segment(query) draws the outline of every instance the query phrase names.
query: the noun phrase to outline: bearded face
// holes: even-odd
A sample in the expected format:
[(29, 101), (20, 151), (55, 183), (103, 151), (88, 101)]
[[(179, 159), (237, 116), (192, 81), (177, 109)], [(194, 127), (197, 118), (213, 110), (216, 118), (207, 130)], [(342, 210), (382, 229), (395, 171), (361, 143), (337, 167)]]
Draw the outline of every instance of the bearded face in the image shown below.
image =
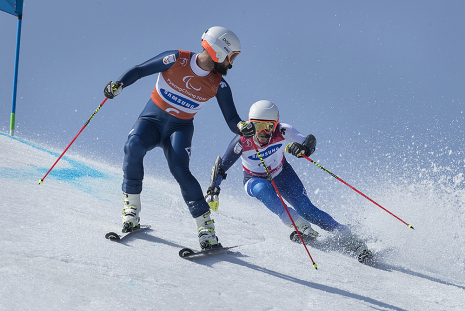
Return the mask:
[(214, 63), (214, 70), (218, 73), (224, 76), (228, 75), (227, 74), (227, 71), (232, 68), (232, 66), (226, 59), (224, 62), (220, 64), (218, 63)]

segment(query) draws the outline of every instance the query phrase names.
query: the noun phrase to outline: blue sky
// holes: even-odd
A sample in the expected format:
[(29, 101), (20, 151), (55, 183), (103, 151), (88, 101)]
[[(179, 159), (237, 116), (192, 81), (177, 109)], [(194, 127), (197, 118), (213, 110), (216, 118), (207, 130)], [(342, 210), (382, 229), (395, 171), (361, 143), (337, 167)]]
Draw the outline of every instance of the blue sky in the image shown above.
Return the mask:
[[(231, 87), (238, 111), (242, 118), (246, 118), (250, 104), (264, 98), (274, 101), (280, 109), (282, 122), (290, 123), (305, 134), (313, 133), (318, 139), (316, 160), (339, 175), (365, 170), (371, 173), (384, 169), (402, 171), (401, 163), (411, 163), (410, 170), (431, 167), (431, 161), (458, 169), (463, 169), (464, 69), (465, 3), (461, 1), (293, 1), (288, 3), (268, 1), (236, 1), (229, 3), (180, 1), (176, 2), (134, 1), (43, 1), (25, 1), (19, 73), (16, 131), (18, 137), (46, 144), (61, 153), (104, 98), (102, 90), (107, 82), (117, 79), (124, 71), (166, 50), (177, 49), (201, 52), (200, 37), (211, 26), (220, 25), (231, 29), (240, 37), (243, 51), (226, 78)], [(127, 134), (148, 100), (156, 80), (156, 75), (139, 80), (115, 99), (107, 101), (69, 151), (120, 165)], [(211, 100), (196, 117), (193, 145), (192, 171), (206, 180), (216, 155), (221, 155), (232, 137), (223, 119), (215, 100)], [(12, 91), (17, 20), (14, 16), (1, 13), (0, 21), (0, 131), (8, 133)], [(150, 173), (169, 174), (161, 150), (155, 150), (146, 157), (146, 165)]]

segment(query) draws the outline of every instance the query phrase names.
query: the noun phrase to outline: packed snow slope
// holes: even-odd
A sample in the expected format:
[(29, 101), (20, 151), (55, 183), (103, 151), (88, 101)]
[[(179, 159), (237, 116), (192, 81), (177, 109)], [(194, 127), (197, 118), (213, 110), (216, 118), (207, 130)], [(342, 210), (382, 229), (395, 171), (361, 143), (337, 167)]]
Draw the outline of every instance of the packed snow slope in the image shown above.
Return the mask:
[[(447, 182), (431, 178), (425, 173), (423, 179), (386, 184), (368, 185), (361, 180), (355, 180), (358, 189), (369, 189), (374, 199), (395, 214), (415, 226), (412, 230), (359, 195), (337, 181), (333, 186), (351, 200), (352, 206), (336, 209), (328, 205), (327, 210), (339, 221), (345, 223), (349, 219), (357, 232), (377, 254), (377, 263), (373, 266), (362, 265), (352, 258), (339, 252), (308, 248), (318, 267), (315, 271), (303, 246), (289, 241), (290, 229), (283, 226), (277, 218), (258, 202), (246, 197), (238, 182), (229, 184), (233, 190), (221, 194), (219, 211), (214, 214), (218, 236), (224, 245), (239, 245), (235, 252), (190, 260), (179, 258), (178, 251), (184, 247), (196, 248), (198, 244), (195, 225), (181, 197), (178, 185), (173, 179), (146, 176), (142, 198), (142, 223), (152, 225), (152, 230), (134, 235), (120, 244), (104, 239), (105, 232), (119, 230), (122, 205), (120, 169), (73, 155), (63, 157), (41, 185), (37, 184), (62, 152), (0, 134), (0, 177), (2, 218), (0, 268), (0, 310), (422, 310), (465, 310), (465, 212), (464, 208), (465, 194), (460, 186), (463, 178), (460, 172), (451, 172), (455, 177)], [(335, 205), (340, 198), (332, 197)]]

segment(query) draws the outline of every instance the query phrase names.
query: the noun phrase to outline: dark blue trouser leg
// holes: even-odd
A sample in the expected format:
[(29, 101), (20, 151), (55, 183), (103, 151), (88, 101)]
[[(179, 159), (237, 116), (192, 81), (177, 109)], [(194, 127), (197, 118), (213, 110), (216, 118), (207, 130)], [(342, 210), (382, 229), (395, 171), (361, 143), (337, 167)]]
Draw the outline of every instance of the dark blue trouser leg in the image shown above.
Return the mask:
[(134, 194), (139, 194), (142, 190), (142, 182), (144, 174), (143, 160), (146, 154), (146, 152), (154, 148), (160, 141), (160, 133), (155, 125), (148, 121), (143, 119), (139, 119), (134, 126), (124, 147), (124, 153), (125, 153), (123, 165), (123, 174), (124, 172), (122, 190), (127, 193)]
[(141, 193), (144, 174), (143, 160), (146, 153), (156, 147), (162, 147), (171, 172), (174, 177), (180, 186), (183, 197), (193, 217), (197, 217), (207, 212), (209, 207), (204, 198), (202, 190), (199, 183), (191, 173), (189, 167), (189, 158), (194, 127), (191, 120), (180, 120), (161, 111), (154, 103), (150, 101), (134, 126), (125, 145), (125, 154), (123, 168), (124, 176), (122, 188), (125, 193), (136, 194)]
[(193, 134), (193, 127), (187, 127), (175, 132), (163, 142), (163, 147), (170, 171), (180, 186), (182, 195), (189, 208), (191, 213), (194, 218), (204, 214), (209, 211), (209, 207), (205, 200), (200, 184), (190, 171), (189, 166), (191, 147), (191, 141)]

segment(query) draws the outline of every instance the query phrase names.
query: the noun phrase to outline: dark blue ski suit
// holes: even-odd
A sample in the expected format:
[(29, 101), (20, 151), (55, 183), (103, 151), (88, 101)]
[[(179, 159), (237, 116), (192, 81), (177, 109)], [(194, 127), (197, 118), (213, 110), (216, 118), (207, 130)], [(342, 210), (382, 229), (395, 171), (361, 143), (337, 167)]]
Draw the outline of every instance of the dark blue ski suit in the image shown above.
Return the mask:
[(164, 52), (145, 62), (128, 70), (118, 79), (127, 87), (143, 77), (154, 74), (159, 73), (157, 83), (150, 99), (132, 129), (124, 148), (125, 155), (123, 167), (124, 177), (122, 187), (123, 191), (130, 194), (136, 194), (141, 193), (144, 173), (143, 160), (146, 153), (156, 147), (161, 147), (164, 151), (170, 171), (180, 186), (182, 195), (193, 217), (197, 217), (207, 212), (209, 207), (205, 200), (200, 185), (189, 169), (189, 162), (191, 150), (191, 142), (194, 130), (193, 117), (206, 101), (215, 96), (225, 119), (232, 132), (236, 133), (236, 126), (241, 120), (237, 113), (229, 86), (220, 74), (212, 72), (206, 72), (196, 64), (197, 54), (179, 50)]

